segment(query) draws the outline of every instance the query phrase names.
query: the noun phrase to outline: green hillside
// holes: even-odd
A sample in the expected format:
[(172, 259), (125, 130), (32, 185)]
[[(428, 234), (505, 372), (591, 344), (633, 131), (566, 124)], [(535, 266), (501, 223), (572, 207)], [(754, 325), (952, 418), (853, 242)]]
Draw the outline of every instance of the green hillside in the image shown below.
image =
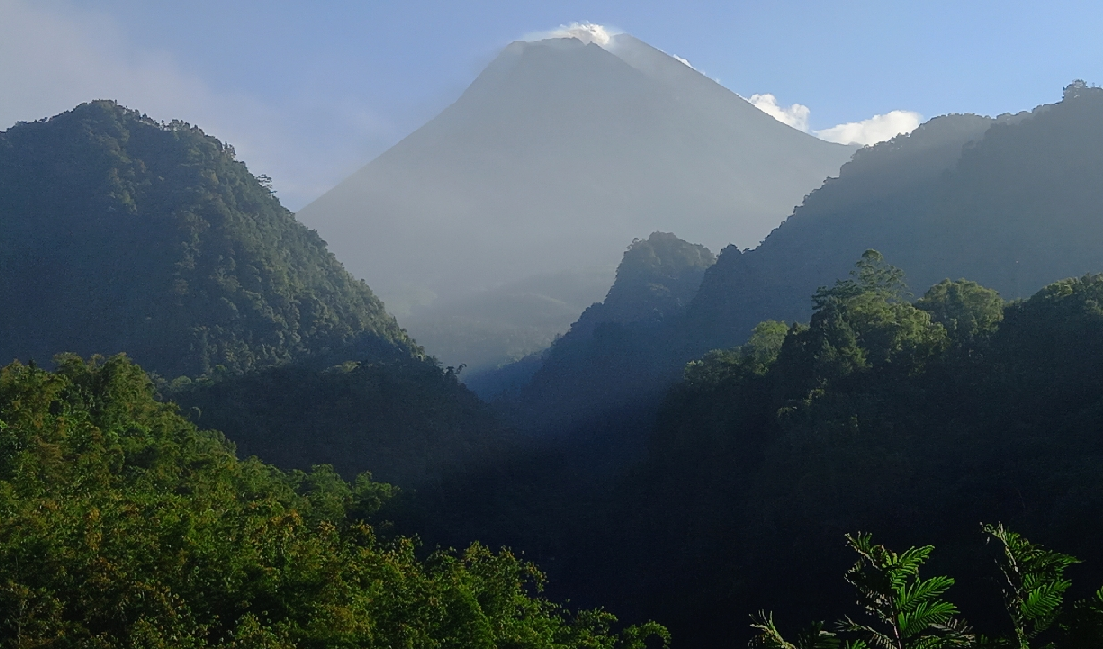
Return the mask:
[(233, 148), (181, 121), (164, 125), (109, 101), (96, 101), (46, 120), (15, 125), (0, 136), (0, 358), (47, 362), (59, 352), (111, 354), (125, 351), (149, 369), (167, 377), (202, 375), (221, 365), (231, 371), (244, 371), (307, 356), (341, 351), (339, 360), (364, 354), (409, 354), (414, 347), (366, 284), (351, 277), (332, 256), (316, 233), (304, 227), (282, 206), (266, 184), (235, 158)]
[(926, 286), (947, 278), (967, 277), (993, 288), (1008, 298), (1025, 297), (1061, 278), (1103, 271), (1098, 250), (1103, 249), (1103, 148), (1103, 90), (1077, 82), (1065, 88), (1063, 101), (994, 120), (968, 115), (951, 115), (933, 119), (914, 132), (860, 151), (834, 178), (813, 193), (757, 248), (742, 254), (732, 248), (723, 252), (691, 307), (683, 338), (710, 347), (742, 343), (758, 321), (765, 319), (805, 320), (811, 315), (805, 296), (845, 275), (853, 259), (869, 248), (876, 248), (902, 268), (917, 286)]
[(177, 414), (175, 407), (155, 400), (151, 380), (123, 356), (89, 364), (71, 356), (62, 358), (56, 373), (14, 363), (0, 370), (0, 596), (0, 647), (177, 649), (183, 647), (233, 649), (381, 648), (398, 647), (568, 649), (643, 649), (647, 636), (660, 641), (666, 632), (656, 624), (610, 632), (617, 619), (601, 611), (572, 612), (540, 596), (542, 573), (506, 550), (494, 552), (480, 545), (418, 558), (415, 540), (382, 533), (366, 521), (394, 491), (364, 475), (352, 482), (342, 481), (329, 467), (287, 474), (253, 459), (241, 461), (218, 432), (201, 431)]
[(516, 446), (515, 434), (501, 423), (489, 407), (459, 383), (453, 370), (442, 371), (435, 363), (407, 357), (379, 360), (350, 361), (326, 368), (298, 362), (239, 375), (223, 375), (195, 382), (179, 381), (165, 388), (164, 395), (181, 404), (198, 425), (223, 431), (244, 455), (255, 455), (284, 469), (306, 469), (315, 464), (329, 464), (348, 479), (368, 470), (379, 479), (405, 487), (420, 486), (445, 475), (465, 473), (491, 465)]
[(547, 411), (573, 420), (583, 438), (636, 407), (631, 400), (647, 402), (670, 386), (685, 363), (712, 349), (742, 344), (761, 320), (805, 321), (812, 315), (807, 296), (842, 277), (864, 249), (877, 249), (896, 262), (919, 287), (948, 278), (969, 277), (1010, 297), (1026, 296), (1061, 278), (1103, 271), (1103, 182), (1103, 90), (1076, 82), (1065, 89), (1063, 101), (1025, 113), (989, 118), (972, 115), (949, 115), (932, 119), (915, 131), (858, 151), (837, 177), (827, 181), (753, 251), (727, 246), (708, 269), (689, 303), (654, 326), (584, 326), (590, 316), (584, 313), (569, 335), (571, 355), (550, 349), (548, 362), (520, 392), (522, 401), (539, 404), (539, 421)]

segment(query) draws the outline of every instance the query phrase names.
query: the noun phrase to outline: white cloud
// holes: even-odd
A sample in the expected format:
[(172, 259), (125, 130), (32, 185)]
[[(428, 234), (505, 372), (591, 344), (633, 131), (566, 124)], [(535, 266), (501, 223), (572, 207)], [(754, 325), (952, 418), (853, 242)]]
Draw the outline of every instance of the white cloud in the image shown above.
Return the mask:
[(846, 144), (855, 143), (865, 145), (869, 145), (888, 140), (898, 135), (911, 132), (918, 127), (922, 119), (921, 114), (911, 111), (895, 110), (883, 115), (879, 114), (865, 121), (844, 123), (827, 129), (813, 132), (818, 137), (828, 141)]
[(918, 127), (923, 117), (918, 113), (911, 111), (896, 110), (883, 115), (875, 115), (871, 118), (863, 121), (846, 123), (822, 130), (809, 130), (810, 110), (807, 106), (795, 103), (787, 107), (779, 105), (775, 96), (771, 94), (756, 94), (747, 99), (755, 107), (783, 123), (827, 141), (845, 144), (871, 145), (911, 131)]
[(613, 38), (619, 31), (602, 25), (586, 22), (575, 22), (568, 25), (561, 25), (557, 28), (549, 31), (526, 34), (523, 40), (530, 41), (536, 41), (557, 38), (575, 38), (587, 44), (594, 43), (604, 48), (610, 46)]
[[(166, 52), (135, 49), (108, 16), (78, 9), (66, 3), (35, 3), (31, 0), (0, 0), (0, 88), (5, 88), (0, 107), (0, 131), (19, 121), (31, 121), (54, 115), (94, 99), (112, 99), (162, 122), (180, 118), (233, 145), (253, 173), (270, 175), (282, 201), (294, 210), (321, 194), (365, 162), (365, 142), (397, 139), (387, 124), (369, 112), (342, 101), (295, 96), (277, 105), (246, 93), (213, 88), (201, 78), (188, 72)], [(303, 132), (302, 124), (325, 125), (323, 131)]]
[(775, 96), (771, 94), (753, 94), (748, 100), (752, 105), (781, 122), (802, 131), (808, 131), (808, 121), (811, 110), (806, 106), (794, 103), (788, 107), (783, 107), (778, 104)]

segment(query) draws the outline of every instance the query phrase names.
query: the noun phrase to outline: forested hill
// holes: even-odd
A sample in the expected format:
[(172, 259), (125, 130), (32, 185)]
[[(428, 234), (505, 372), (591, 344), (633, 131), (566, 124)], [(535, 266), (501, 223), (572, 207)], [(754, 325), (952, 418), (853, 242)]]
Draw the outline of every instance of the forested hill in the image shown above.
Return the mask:
[(0, 134), (0, 351), (0, 359), (46, 362), (59, 352), (114, 354), (124, 350), (148, 369), (167, 377), (203, 375), (220, 365), (231, 371), (242, 371), (340, 350), (343, 357), (409, 355), (415, 347), (367, 286), (346, 273), (317, 234), (300, 224), (279, 202), (262, 177), (254, 177), (228, 146), (183, 121), (164, 125), (109, 101), (94, 101), (47, 120), (19, 124)]
[[(635, 409), (635, 401), (649, 398), (651, 384), (647, 381), (668, 361), (663, 354), (639, 353), (640, 347), (655, 340), (668, 320), (678, 317), (696, 293), (707, 268), (714, 263), (715, 257), (706, 247), (681, 240), (671, 233), (654, 232), (645, 240), (635, 240), (624, 254), (613, 285), (602, 303), (596, 303), (586, 310), (568, 332), (545, 352), (542, 365), (517, 397), (523, 423), (531, 430), (560, 434), (569, 433), (580, 423), (611, 407), (621, 409), (621, 415), (633, 417), (644, 413)], [(625, 422), (615, 421), (608, 429), (619, 428)]]
[(851, 261), (868, 248), (878, 249), (896, 262), (919, 287), (947, 278), (967, 277), (995, 289), (1008, 298), (1024, 297), (1059, 279), (1103, 270), (1103, 182), (1103, 90), (1077, 82), (1066, 88), (1062, 102), (994, 120), (969, 115), (951, 115), (932, 120), (912, 133), (858, 152), (835, 178), (813, 193), (787, 220), (753, 251), (724, 250), (689, 309), (689, 323), (683, 337), (705, 348), (743, 343), (756, 323), (764, 319), (805, 320), (811, 315), (805, 296), (845, 275)]
[[(996, 292), (967, 280), (939, 281), (914, 302), (900, 272), (867, 250), (851, 278), (819, 290), (810, 302), (813, 314), (807, 326), (762, 322), (746, 346), (710, 353), (686, 366), (683, 381), (668, 393), (650, 439), (647, 459), (624, 479), (604, 511), (598, 506), (591, 538), (579, 541), (578, 562), (561, 569), (578, 580), (570, 585), (624, 611), (635, 610), (668, 623), (682, 647), (739, 646), (733, 639), (750, 634), (746, 615), (764, 607), (797, 619), (835, 619), (854, 599), (838, 576), (851, 561), (843, 541), (844, 533), (868, 532), (890, 545), (935, 544), (933, 568), (961, 578), (949, 596), (983, 635), (1001, 635), (1007, 630), (993, 568), (994, 548), (984, 549), (979, 521), (1001, 522), (1039, 542), (1086, 559), (1071, 576), (1084, 583), (1069, 596), (1088, 597), (1103, 580), (1099, 554), (1103, 412), (1103, 313), (1103, 274), (1057, 281), (1024, 301), (1003, 302)], [(1099, 647), (1101, 626), (1091, 642), (1029, 646)], [(599, 557), (590, 548), (616, 548)]]

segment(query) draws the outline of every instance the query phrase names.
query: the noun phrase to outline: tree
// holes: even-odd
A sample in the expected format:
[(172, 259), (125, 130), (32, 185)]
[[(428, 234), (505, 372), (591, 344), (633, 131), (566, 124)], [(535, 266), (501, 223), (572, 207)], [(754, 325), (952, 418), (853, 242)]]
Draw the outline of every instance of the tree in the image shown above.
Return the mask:
[(913, 547), (899, 555), (880, 545), (873, 545), (871, 535), (859, 534), (847, 537), (849, 545), (859, 554), (859, 561), (847, 572), (846, 580), (858, 590), (860, 604), (872, 622), (866, 624), (856, 623), (848, 616), (838, 624), (839, 631), (856, 635), (864, 645), (853, 643), (851, 647), (866, 646), (893, 649), (944, 649), (969, 646), (974, 639), (970, 629), (956, 618), (958, 608), (941, 597), (955, 582), (951, 577), (937, 576), (924, 580), (919, 577), (919, 569), (933, 550), (933, 546)]
[[(969, 627), (956, 618), (958, 608), (941, 597), (955, 582), (951, 577), (937, 576), (924, 580), (919, 577), (919, 569), (933, 550), (933, 546), (913, 547), (902, 553), (897, 554), (880, 545), (873, 544), (871, 534), (846, 535), (848, 544), (859, 556), (859, 560), (846, 574), (846, 579), (858, 592), (858, 601), (870, 622), (860, 623), (847, 616), (836, 624), (838, 633), (849, 638), (844, 645), (847, 649), (946, 649), (972, 646), (974, 638)], [(840, 640), (835, 634), (825, 631), (822, 622), (814, 623), (795, 645), (785, 641), (773, 622), (772, 615), (759, 612), (751, 624), (758, 632), (749, 645), (754, 649), (833, 649), (840, 646)]]
[(930, 314), (933, 321), (942, 324), (954, 346), (972, 348), (980, 338), (988, 336), (995, 332), (1003, 318), (1004, 303), (997, 292), (974, 282), (962, 279), (954, 281), (946, 279), (930, 288), (915, 304), (917, 308)]
[(808, 329), (788, 339), (779, 356), (783, 359), (781, 371), (786, 374), (804, 374), (804, 389), (814, 389), (863, 371), (875, 368), (896, 368), (905, 375), (920, 370), (928, 360), (945, 347), (945, 328), (931, 320), (930, 315), (909, 303), (906, 298), (908, 294), (901, 270), (886, 263), (881, 254), (874, 250), (867, 250), (858, 261), (849, 279), (837, 281), (833, 288), (821, 287), (813, 296), (814, 312)]
[[(999, 525), (983, 525), (982, 530), (1002, 546), (1001, 559), (998, 563), (1005, 580), (1004, 589), (1005, 605), (1013, 627), (1013, 638), (1004, 644), (1015, 649), (1031, 649), (1033, 641), (1052, 627), (1060, 615), (1065, 593), (1072, 583), (1064, 577), (1065, 568), (1079, 562), (1075, 557), (1051, 551), (1031, 543), (1021, 536)], [(1052, 643), (1043, 646), (1053, 647)]]

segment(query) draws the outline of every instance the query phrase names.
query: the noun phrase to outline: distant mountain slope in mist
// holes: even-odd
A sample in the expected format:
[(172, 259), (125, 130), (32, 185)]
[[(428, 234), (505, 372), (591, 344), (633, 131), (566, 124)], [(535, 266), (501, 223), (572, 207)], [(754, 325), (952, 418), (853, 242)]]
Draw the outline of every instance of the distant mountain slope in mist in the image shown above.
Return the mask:
[[(627, 35), (618, 35), (608, 50), (570, 38), (511, 43), (451, 107), (299, 213), (301, 220), (318, 230), (352, 273), (369, 279), (392, 311), (402, 314), (417, 304), (441, 303), (532, 276), (612, 268), (626, 241), (656, 230), (667, 230), (717, 248), (732, 242), (752, 247), (849, 158), (854, 148), (826, 142), (782, 124), (688, 66)], [(428, 311), (404, 320), (418, 338), (420, 322), (448, 318), (448, 313)], [(588, 300), (601, 299), (600, 288)]]
[[(607, 418), (609, 425), (603, 427), (601, 434), (623, 430), (625, 421), (639, 422), (635, 432), (646, 429), (648, 416), (659, 400), (654, 377), (668, 365), (661, 334), (671, 323), (678, 321), (698, 290), (707, 269), (715, 263), (715, 257), (706, 247), (684, 241), (670, 233), (654, 232), (645, 240), (635, 240), (624, 254), (614, 282), (603, 302), (591, 305), (561, 338), (544, 352), (541, 366), (518, 394), (523, 427), (538, 434), (571, 434), (578, 423), (594, 416)], [(477, 388), (493, 394), (494, 386), (486, 379)], [(611, 409), (618, 415), (606, 417)], [(620, 443), (610, 445), (619, 449)]]
[(304, 227), (234, 155), (233, 148), (180, 121), (166, 126), (110, 101), (94, 101), (47, 120), (18, 124), (0, 135), (0, 362), (32, 359), (47, 363), (56, 353), (101, 354), (128, 353), (148, 369), (169, 377), (204, 374), (221, 365), (231, 371), (245, 371), (340, 349), (359, 359), (372, 353), (409, 355), (415, 347), (366, 284), (348, 274), (315, 233)]

